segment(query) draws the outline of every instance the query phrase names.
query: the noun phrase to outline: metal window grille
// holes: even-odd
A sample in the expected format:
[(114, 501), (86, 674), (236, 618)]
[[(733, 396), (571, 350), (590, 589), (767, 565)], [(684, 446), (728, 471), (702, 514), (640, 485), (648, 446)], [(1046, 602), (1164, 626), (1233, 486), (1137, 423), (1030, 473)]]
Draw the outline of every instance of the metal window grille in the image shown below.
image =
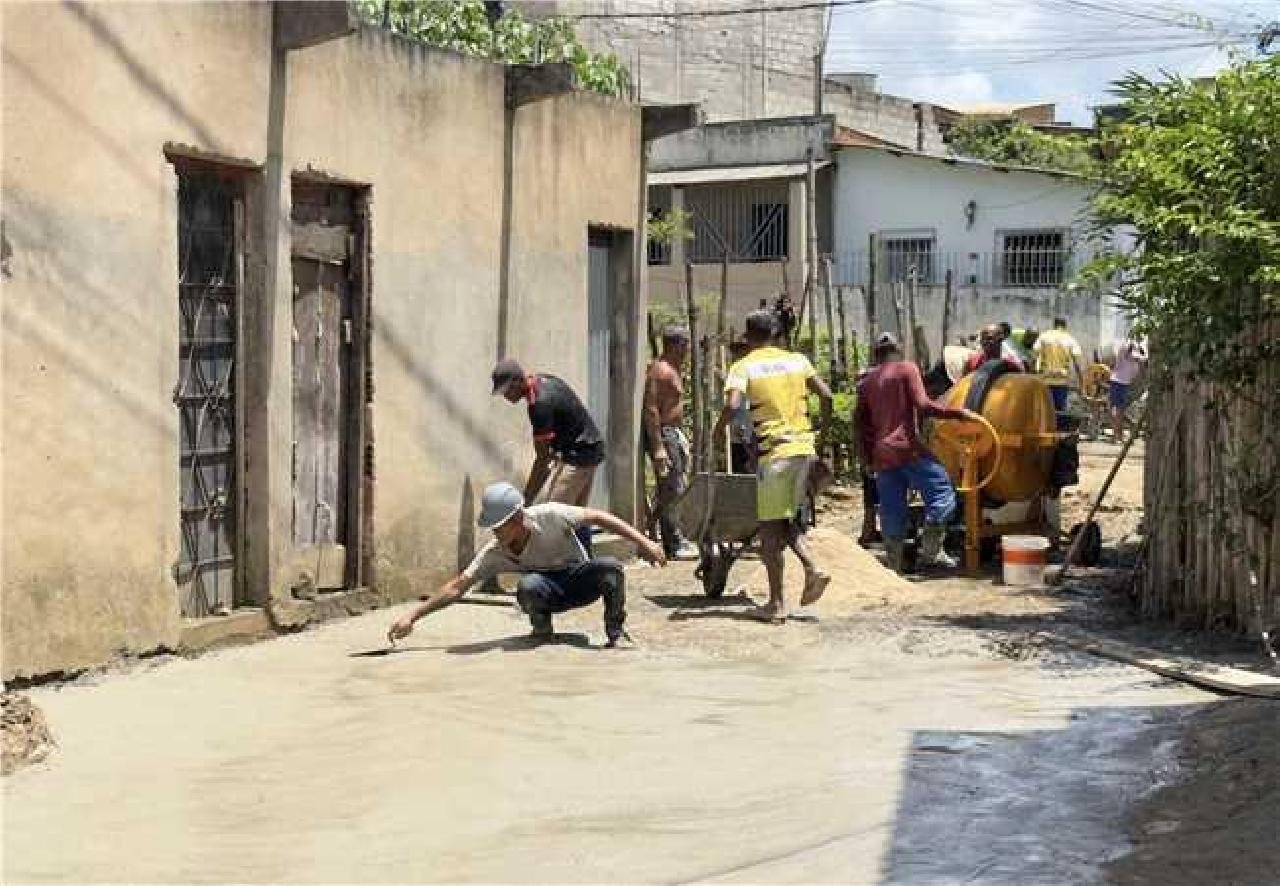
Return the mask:
[(234, 604), (236, 509), (235, 423), (238, 275), (236, 243), (239, 189), (235, 183), (214, 173), (180, 170), (178, 194), (178, 272), (180, 377), (173, 396), (179, 411), (179, 442), (181, 547), (176, 577), (182, 591), (181, 610), (186, 616), (203, 616)]
[(1068, 251), (1065, 247), (1063, 231), (1059, 230), (1039, 230), (1002, 233), (1001, 260), (1002, 284), (1011, 287), (1036, 287), (1059, 286), (1064, 282), (1068, 260)]
[(935, 241), (933, 237), (901, 237), (882, 240), (885, 263), (886, 282), (896, 283), (909, 281), (914, 267), (917, 282), (927, 286), (934, 282), (934, 247)]
[(693, 262), (720, 262), (725, 255), (733, 262), (780, 261), (789, 258), (789, 194), (786, 180), (736, 184), (695, 186), (685, 189), (685, 208), (692, 216), (694, 238), (689, 242), (688, 255)]

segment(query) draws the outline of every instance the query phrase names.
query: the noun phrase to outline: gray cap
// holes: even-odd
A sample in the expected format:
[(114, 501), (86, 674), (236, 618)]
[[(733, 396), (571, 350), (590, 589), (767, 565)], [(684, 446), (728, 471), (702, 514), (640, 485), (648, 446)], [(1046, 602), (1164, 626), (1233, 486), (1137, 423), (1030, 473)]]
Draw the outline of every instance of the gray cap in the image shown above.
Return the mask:
[(687, 327), (679, 325), (675, 325), (665, 327), (662, 334), (662, 338), (664, 342), (678, 342), (689, 343), (691, 339), (690, 331)]
[(498, 482), (487, 487), (482, 494), (481, 509), (476, 523), (479, 527), (492, 529), (506, 522), (524, 507), (523, 495), (509, 482)]
[(890, 348), (895, 349), (899, 349), (899, 344), (896, 338), (892, 333), (886, 331), (881, 333), (875, 340), (874, 347), (876, 351)]
[(504, 358), (495, 365), (491, 373), (491, 378), (493, 386), (492, 393), (497, 394), (507, 386), (511, 381), (522, 380), (525, 376), (525, 372), (522, 366), (514, 359)]

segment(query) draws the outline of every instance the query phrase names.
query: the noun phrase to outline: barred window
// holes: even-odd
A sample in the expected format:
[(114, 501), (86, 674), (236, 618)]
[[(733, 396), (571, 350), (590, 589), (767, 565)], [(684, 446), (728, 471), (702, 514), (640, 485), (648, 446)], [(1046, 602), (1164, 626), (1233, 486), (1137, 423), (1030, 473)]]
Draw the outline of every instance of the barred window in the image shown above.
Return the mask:
[(917, 282), (926, 285), (934, 283), (934, 265), (935, 237), (931, 234), (919, 233), (881, 235), (882, 253), (884, 260), (884, 279), (891, 283), (909, 282), (911, 278), (911, 269), (915, 269)]
[(730, 261), (741, 262), (786, 260), (789, 256), (789, 195), (787, 181), (769, 181), (701, 185), (685, 188), (685, 209), (691, 213), (694, 237), (688, 244), (688, 257), (695, 262), (720, 262), (727, 251)]
[(1063, 231), (1055, 229), (1006, 232), (1000, 233), (1001, 249), (1002, 285), (1012, 287), (1043, 287), (1058, 286), (1064, 283), (1068, 261), (1068, 252)]

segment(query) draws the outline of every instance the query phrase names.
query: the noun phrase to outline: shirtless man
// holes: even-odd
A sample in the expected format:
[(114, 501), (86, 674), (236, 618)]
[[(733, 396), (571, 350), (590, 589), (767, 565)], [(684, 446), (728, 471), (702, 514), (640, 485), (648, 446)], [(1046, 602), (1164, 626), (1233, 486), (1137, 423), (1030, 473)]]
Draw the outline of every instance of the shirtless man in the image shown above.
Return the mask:
[(684, 543), (668, 511), (685, 489), (689, 455), (689, 444), (682, 429), (683, 411), (683, 391), (682, 370), (689, 353), (690, 337), (687, 328), (675, 326), (664, 329), (662, 354), (648, 366), (644, 395), (643, 414), (646, 445), (657, 480), (657, 488), (648, 527), (650, 533), (656, 521), (659, 526), (665, 555), (672, 559), (679, 554)]

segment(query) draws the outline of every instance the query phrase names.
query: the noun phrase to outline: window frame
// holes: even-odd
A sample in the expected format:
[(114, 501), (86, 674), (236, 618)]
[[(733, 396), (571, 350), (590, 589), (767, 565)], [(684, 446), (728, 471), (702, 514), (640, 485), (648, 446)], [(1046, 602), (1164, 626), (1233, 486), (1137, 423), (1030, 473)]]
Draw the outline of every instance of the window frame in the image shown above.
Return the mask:
[[(876, 239), (879, 262), (878, 267), (882, 264), (883, 270), (876, 275), (888, 283), (909, 283), (909, 262), (903, 264), (900, 275), (895, 275), (890, 257), (889, 244), (895, 242), (928, 242), (929, 248), (924, 254), (927, 258), (927, 265), (916, 279), (919, 285), (935, 285), (937, 281), (938, 253), (937, 229), (933, 228), (903, 228), (876, 231)], [(904, 253), (904, 257), (916, 254), (912, 252)]]
[[(1001, 288), (1031, 289), (1036, 288), (1061, 288), (1068, 278), (1071, 257), (1073, 253), (1072, 231), (1069, 226), (1053, 225), (1047, 226), (1000, 229), (995, 231), (995, 255), (998, 261), (996, 279)], [(1056, 249), (1030, 249), (1022, 251), (1024, 255), (1038, 253), (1042, 255), (1056, 252), (1058, 256), (1057, 266), (1043, 265), (1031, 269), (1032, 281), (1012, 280), (1007, 241), (1012, 237), (1055, 236), (1059, 238), (1059, 245)], [(1027, 275), (1026, 267), (1020, 267), (1017, 272), (1021, 275)]]

